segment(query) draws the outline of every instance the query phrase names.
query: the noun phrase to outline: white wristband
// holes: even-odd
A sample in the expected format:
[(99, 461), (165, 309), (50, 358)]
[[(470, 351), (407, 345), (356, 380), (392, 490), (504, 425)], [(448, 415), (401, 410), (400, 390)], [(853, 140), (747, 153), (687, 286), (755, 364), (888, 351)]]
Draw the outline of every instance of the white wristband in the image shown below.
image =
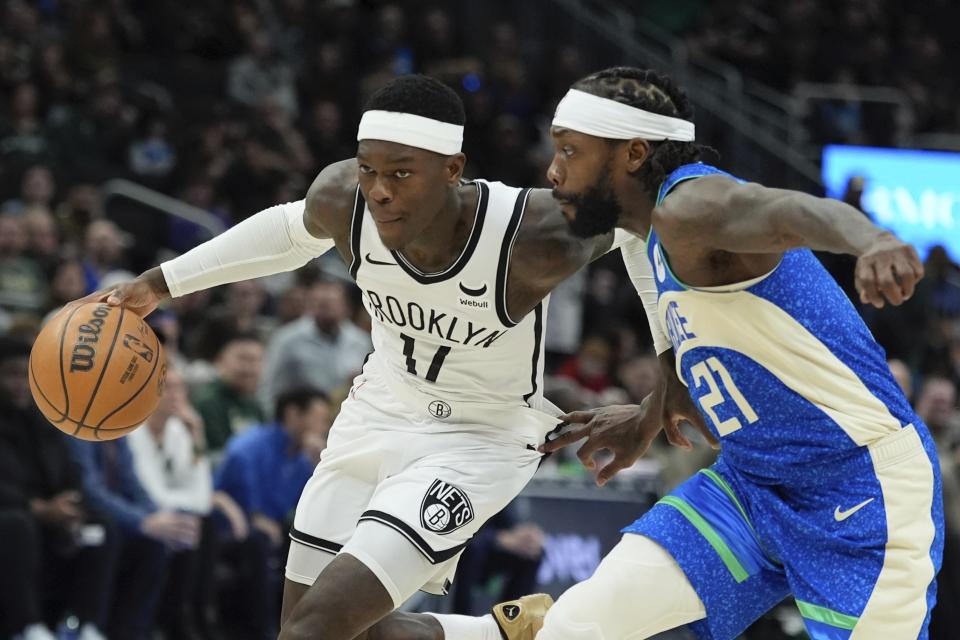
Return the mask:
[(636, 236), (632, 236), (627, 241), (620, 244), (621, 251), (628, 274), (642, 302), (648, 321), (657, 356), (669, 349), (673, 346), (661, 326), (658, 311), (658, 294), (652, 266), (647, 256), (645, 240)]
[(301, 201), (273, 206), (254, 215), (207, 242), (196, 247), (185, 254), (160, 265), (166, 284), (173, 298), (224, 284), (261, 277), (295, 269), (332, 248), (335, 242), (331, 239), (322, 239), (312, 236), (306, 228), (303, 221), (305, 202)]

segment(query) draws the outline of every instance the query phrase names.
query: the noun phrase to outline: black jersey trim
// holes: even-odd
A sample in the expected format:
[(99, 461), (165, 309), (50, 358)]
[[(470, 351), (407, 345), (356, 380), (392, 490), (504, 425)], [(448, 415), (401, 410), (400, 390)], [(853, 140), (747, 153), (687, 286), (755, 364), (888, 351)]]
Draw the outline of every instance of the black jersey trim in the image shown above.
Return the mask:
[(541, 355), (541, 351), (543, 328), (544, 304), (542, 301), (535, 307), (534, 336), (534, 346), (532, 358), (531, 384), (532, 390), (522, 398), (529, 404), (529, 400), (537, 393), (538, 387), (538, 380), (539, 366)]
[(429, 561), (433, 564), (439, 564), (454, 557), (465, 547), (466, 543), (461, 544), (451, 548), (438, 551), (433, 550), (413, 527), (396, 517), (384, 512), (376, 510), (367, 510), (360, 516), (359, 522), (368, 521), (380, 523), (394, 529), (406, 538)]
[(291, 528), (289, 535), (290, 539), (304, 545), (333, 554), (339, 553), (342, 549), (343, 545), (334, 542), (310, 535), (300, 531), (295, 528)]
[(510, 318), (507, 308), (507, 281), (509, 264), (513, 248), (526, 207), (531, 189), (522, 189), (517, 197), (511, 217), (506, 229), (502, 243), (497, 270), (495, 301), (496, 312), (502, 324), (507, 327), (514, 327), (518, 323)]
[(356, 280), (362, 259), (361, 252), (361, 233), (363, 218), (365, 210), (365, 202), (358, 184), (355, 199), (355, 203), (351, 223), (351, 246), (352, 258), (349, 270), (351, 277)]
[(484, 181), (474, 181), (478, 188), (478, 202), (472, 229), (464, 250), (451, 266), (441, 272), (433, 273), (424, 273), (412, 264), (397, 250), (392, 250), (391, 253), (401, 268), (416, 281), (421, 284), (431, 284), (448, 280), (459, 274), (469, 261), (478, 245), (482, 232), (486, 215), (489, 198), (489, 187)]

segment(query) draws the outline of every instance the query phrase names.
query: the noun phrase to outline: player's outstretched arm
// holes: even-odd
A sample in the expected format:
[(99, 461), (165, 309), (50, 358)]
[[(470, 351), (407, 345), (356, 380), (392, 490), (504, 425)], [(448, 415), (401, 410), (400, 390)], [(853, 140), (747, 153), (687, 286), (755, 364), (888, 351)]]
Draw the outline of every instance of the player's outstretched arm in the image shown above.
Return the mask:
[(266, 276), (300, 267), (334, 246), (334, 240), (348, 228), (356, 175), (355, 162), (351, 160), (330, 165), (321, 172), (311, 186), (304, 200), (274, 206), (257, 213), (211, 240), (196, 247), (185, 254), (147, 271), (131, 282), (122, 283), (110, 291), (94, 293), (93, 299), (106, 299), (109, 304), (125, 306), (140, 315), (148, 315), (164, 298), (181, 296), (197, 291), (233, 282)]
[(860, 211), (840, 201), (816, 197), (796, 191), (769, 188), (753, 183), (742, 184), (724, 177), (712, 176), (682, 184), (653, 213), (653, 226), (672, 253), (715, 251), (737, 254), (778, 254), (793, 248), (806, 247), (817, 250), (857, 256), (856, 283), (862, 301), (881, 308), (886, 301), (896, 305), (909, 298), (923, 273), (923, 267), (915, 250), (889, 232), (876, 226)]

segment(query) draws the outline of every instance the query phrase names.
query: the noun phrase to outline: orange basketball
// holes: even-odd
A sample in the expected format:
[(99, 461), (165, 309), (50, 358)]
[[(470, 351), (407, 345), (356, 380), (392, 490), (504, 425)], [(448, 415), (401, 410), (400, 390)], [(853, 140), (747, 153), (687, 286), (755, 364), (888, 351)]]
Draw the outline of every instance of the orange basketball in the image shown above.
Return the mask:
[(164, 384), (165, 366), (162, 348), (154, 332), (138, 315), (121, 307), (110, 306), (105, 303), (87, 303), (65, 308), (50, 320), (38, 336), (32, 348), (29, 364), (29, 380), (34, 400), (43, 414), (54, 426), (71, 435), (86, 440), (109, 440), (125, 435), (141, 424), (156, 409)]

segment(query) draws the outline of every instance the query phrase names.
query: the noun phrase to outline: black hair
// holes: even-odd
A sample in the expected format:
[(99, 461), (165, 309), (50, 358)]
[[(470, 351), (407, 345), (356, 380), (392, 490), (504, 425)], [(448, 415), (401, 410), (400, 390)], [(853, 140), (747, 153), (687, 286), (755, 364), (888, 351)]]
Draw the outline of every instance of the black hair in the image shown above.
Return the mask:
[(429, 76), (414, 74), (398, 77), (373, 93), (366, 103), (364, 111), (376, 110), (391, 111), (411, 114), (462, 126), (466, 123), (466, 117), (463, 102), (457, 93), (447, 85)]
[(24, 339), (11, 336), (0, 336), (0, 362), (4, 362), (16, 358), (28, 358), (31, 351), (31, 344)]
[(233, 331), (227, 330), (216, 344), (215, 352), (217, 357), (223, 354), (227, 347), (236, 342), (255, 342), (262, 345), (264, 342), (261, 336), (255, 331)]
[(292, 406), (302, 411), (306, 410), (313, 402), (318, 400), (329, 404), (329, 398), (325, 393), (318, 389), (310, 387), (299, 387), (290, 389), (279, 394), (275, 402), (275, 419), (278, 423), (282, 423), (286, 410)]
[[(589, 75), (574, 83), (572, 88), (658, 114), (693, 121), (694, 111), (687, 96), (669, 77), (653, 70), (622, 66), (605, 69)], [(705, 153), (717, 154), (714, 149), (692, 142), (666, 140), (651, 142), (651, 154), (635, 174), (650, 194), (655, 197), (660, 186), (670, 172), (685, 164), (698, 162)]]

